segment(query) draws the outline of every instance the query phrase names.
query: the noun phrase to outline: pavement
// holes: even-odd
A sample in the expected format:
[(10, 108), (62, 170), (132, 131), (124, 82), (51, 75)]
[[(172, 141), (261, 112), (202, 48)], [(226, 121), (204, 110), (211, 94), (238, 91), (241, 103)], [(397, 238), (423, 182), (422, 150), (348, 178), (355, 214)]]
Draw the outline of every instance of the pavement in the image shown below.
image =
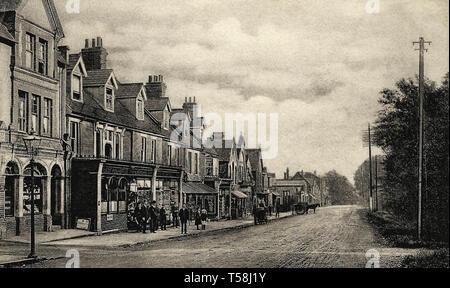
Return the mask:
[[(244, 229), (225, 229), (212, 231), (214, 223), (209, 226), (211, 230), (201, 234), (160, 241), (151, 241), (137, 245), (125, 246), (97, 247), (70, 245), (40, 245), (38, 251), (39, 255), (53, 256), (57, 259), (26, 265), (26, 267), (41, 268), (63, 268), (67, 264), (66, 253), (75, 249), (78, 253), (80, 268), (259, 268), (364, 268), (369, 261), (378, 260), (381, 268), (399, 267), (404, 258), (423, 251), (416, 249), (402, 249), (389, 247), (367, 221), (365, 209), (357, 206), (334, 206), (320, 208), (313, 214), (282, 218), (278, 221), (272, 221), (265, 225), (253, 225), (246, 222), (242, 225), (251, 225)], [(90, 237), (85, 240), (96, 240), (104, 237)], [(226, 225), (225, 221), (216, 225)], [(123, 234), (128, 239), (131, 234)]]
[[(95, 236), (97, 233), (80, 230), (59, 230), (52, 232), (40, 232), (36, 233), (36, 245), (41, 247), (56, 247), (99, 248), (101, 249), (119, 247), (129, 247), (156, 242), (195, 237), (205, 234), (236, 229), (243, 229), (254, 225), (253, 216), (246, 219), (227, 221), (211, 222), (207, 223), (205, 231), (197, 230), (193, 224), (188, 224), (188, 234), (183, 236), (180, 232), (180, 228), (174, 228), (170, 227), (165, 231), (158, 230), (157, 233), (145, 233), (129, 232), (105, 234), (101, 236)], [(51, 256), (35, 259), (29, 259), (25, 256), (30, 242), (30, 235), (12, 237), (8, 239), (0, 241), (0, 266), (20, 266), (25, 264), (34, 263), (55, 258)], [(293, 215), (290, 211), (285, 213), (281, 213), (279, 218), (272, 216), (268, 217), (269, 222), (284, 219)], [(24, 252), (17, 253), (17, 250), (24, 250)]]

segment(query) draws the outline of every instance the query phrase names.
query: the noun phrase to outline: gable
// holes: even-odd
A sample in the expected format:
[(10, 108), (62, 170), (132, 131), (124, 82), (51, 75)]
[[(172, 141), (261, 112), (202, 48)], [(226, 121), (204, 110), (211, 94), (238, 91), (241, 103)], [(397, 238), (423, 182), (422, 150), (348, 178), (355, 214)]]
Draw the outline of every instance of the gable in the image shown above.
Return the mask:
[(38, 25), (50, 31), (54, 31), (54, 25), (52, 25), (50, 21), (51, 17), (50, 13), (47, 8), (44, 7), (44, 0), (28, 0), (26, 1), (22, 1), (21, 5), (19, 6), (18, 13), (24, 17), (25, 19)]

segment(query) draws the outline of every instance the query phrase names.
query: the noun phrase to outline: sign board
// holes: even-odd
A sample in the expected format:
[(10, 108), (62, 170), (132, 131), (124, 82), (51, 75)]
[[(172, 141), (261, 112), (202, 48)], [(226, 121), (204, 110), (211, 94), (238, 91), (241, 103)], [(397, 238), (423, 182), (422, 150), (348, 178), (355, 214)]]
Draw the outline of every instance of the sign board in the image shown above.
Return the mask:
[(113, 221), (114, 219), (114, 215), (112, 214), (108, 214), (107, 217), (107, 221)]
[(90, 219), (77, 219), (77, 222), (76, 229), (90, 231)]

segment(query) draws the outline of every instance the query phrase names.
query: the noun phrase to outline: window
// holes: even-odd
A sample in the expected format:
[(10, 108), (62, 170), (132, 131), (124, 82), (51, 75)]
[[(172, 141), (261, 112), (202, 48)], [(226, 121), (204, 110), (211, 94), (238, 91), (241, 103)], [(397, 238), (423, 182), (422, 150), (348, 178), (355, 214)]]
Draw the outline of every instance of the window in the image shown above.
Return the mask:
[(119, 183), (118, 199), (119, 205), (119, 213), (122, 212), (126, 212), (127, 210), (127, 204), (126, 206), (127, 198), (127, 190), (128, 184), (126, 180), (124, 179), (122, 179)]
[(141, 140), (142, 144), (141, 142), (141, 160), (142, 162), (146, 162), (147, 158), (147, 141), (146, 137), (142, 137)]
[(151, 159), (153, 163), (156, 163), (156, 159), (157, 155), (156, 150), (156, 145), (157, 143), (155, 139), (152, 140), (152, 145), (151, 149), (152, 149), (151, 151), (152, 155), (151, 154), (152, 159)]
[(38, 64), (38, 73), (46, 75), (48, 75), (48, 63), (47, 65), (48, 59), (48, 42), (42, 39), (39, 39), (39, 45)]
[(172, 164), (172, 146), (169, 145), (168, 148), (168, 160), (167, 158), (168, 162), (168, 165), (171, 166)]
[(79, 140), (79, 123), (75, 122), (70, 122), (70, 144), (72, 148), (72, 151), (76, 153), (79, 153), (79, 144), (78, 146)]
[(40, 97), (36, 95), (33, 95), (32, 98), (32, 127), (31, 127), (34, 132), (38, 135), (40, 135), (40, 124), (41, 108)]
[(188, 152), (188, 169), (189, 173), (193, 174), (192, 173), (192, 152)]
[[(23, 195), (23, 212), (26, 216), (27, 215), (31, 214), (32, 210), (31, 209), (31, 193), (33, 192), (34, 196), (34, 213), (39, 214), (43, 213), (43, 189), (42, 182), (38, 181), (36, 177), (34, 185), (32, 185), (31, 177), (28, 176), (24, 178)], [(32, 187), (34, 188), (32, 192)]]
[(120, 159), (121, 158), (120, 155), (120, 151), (121, 137), (120, 133), (116, 133), (115, 144), (115, 157), (116, 159)]
[(199, 168), (198, 170), (199, 166), (198, 168), (199, 162), (198, 155), (196, 152), (195, 154), (194, 161), (195, 159), (194, 165), (195, 173), (193, 173), (197, 175), (199, 171), (198, 172)]
[(113, 99), (114, 95), (113, 94), (113, 89), (109, 88), (106, 88), (106, 93), (105, 100), (106, 104), (105, 105), (106, 109), (112, 111), (114, 110)]
[(73, 75), (72, 78), (72, 99), (74, 100), (81, 101), (82, 99), (81, 90), (82, 92), (81, 77), (78, 75)]
[(27, 33), (26, 36), (25, 63), (25, 67), (30, 69), (35, 70), (35, 36), (31, 34)]
[(138, 99), (137, 102), (137, 118), (140, 120), (144, 120), (144, 104), (142, 99)]
[(43, 128), (43, 134), (49, 136), (53, 135), (52, 134), (52, 119), (53, 111), (52, 100), (50, 99), (44, 99), (44, 109)]
[(27, 106), (28, 100), (28, 93), (21, 91), (19, 91), (19, 101), (18, 120), (18, 125), (19, 131), (24, 132), (26, 132), (28, 127), (27, 119), (28, 111), (28, 104)]

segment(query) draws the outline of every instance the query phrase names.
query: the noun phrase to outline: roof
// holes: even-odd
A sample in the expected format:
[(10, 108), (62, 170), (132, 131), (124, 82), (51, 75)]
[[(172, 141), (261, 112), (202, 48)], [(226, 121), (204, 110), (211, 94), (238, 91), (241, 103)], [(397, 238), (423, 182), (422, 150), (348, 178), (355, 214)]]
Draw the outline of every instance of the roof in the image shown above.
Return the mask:
[(182, 187), (183, 189), (183, 193), (190, 194), (218, 194), (218, 191), (211, 187), (207, 185), (202, 183), (192, 182), (184, 182)]
[(136, 98), (143, 88), (144, 84), (142, 83), (119, 83), (119, 88), (116, 94), (116, 98)]
[(294, 176), (289, 179), (292, 180), (306, 180), (306, 179), (302, 174), (301, 172), (297, 172)]
[(66, 98), (68, 109), (68, 113), (76, 114), (117, 125), (118, 126), (126, 127), (160, 135), (161, 135), (161, 127), (147, 115), (144, 121), (137, 120), (134, 114), (129, 111), (119, 100), (115, 102), (114, 113), (106, 111), (95, 99), (91, 94), (84, 90), (83, 93), (83, 103), (78, 101), (74, 101), (69, 97)]
[[(48, 13), (51, 21), (54, 27), (53, 28), (56, 32), (59, 37), (62, 38), (64, 37), (64, 33), (62, 25), (58, 16), (57, 10), (56, 8), (53, 0), (44, 0), (42, 1), (44, 5), (44, 6)], [(0, 3), (0, 12), (14, 11), (18, 11), (17, 10), (23, 2), (23, 0), (1, 0)]]
[(146, 109), (149, 111), (163, 111), (170, 102), (168, 97), (162, 97), (158, 98), (152, 97), (146, 101)]
[(220, 149), (216, 148), (217, 155), (218, 155), (220, 160), (225, 161), (229, 161), (232, 149), (226, 148), (222, 148)]
[(83, 85), (84, 86), (101, 86), (106, 84), (110, 78), (113, 73), (113, 69), (101, 69), (97, 70), (87, 71), (88, 75), (88, 77), (84, 78)]
[(234, 190), (231, 192), (233, 196), (236, 196), (234, 197), (241, 199), (245, 199), (249, 197), (244, 193), (240, 191), (236, 190)]
[(256, 171), (258, 166), (261, 164), (259, 163), (261, 159), (260, 158), (261, 150), (259, 149), (247, 149), (246, 152), (247, 155), (251, 165), (253, 171)]
[(211, 155), (216, 156), (218, 156), (218, 152), (213, 148), (208, 148), (204, 147), (204, 152)]
[(14, 37), (10, 34), (6, 27), (0, 23), (0, 38), (4, 39), (11, 43), (14, 43), (15, 41)]

